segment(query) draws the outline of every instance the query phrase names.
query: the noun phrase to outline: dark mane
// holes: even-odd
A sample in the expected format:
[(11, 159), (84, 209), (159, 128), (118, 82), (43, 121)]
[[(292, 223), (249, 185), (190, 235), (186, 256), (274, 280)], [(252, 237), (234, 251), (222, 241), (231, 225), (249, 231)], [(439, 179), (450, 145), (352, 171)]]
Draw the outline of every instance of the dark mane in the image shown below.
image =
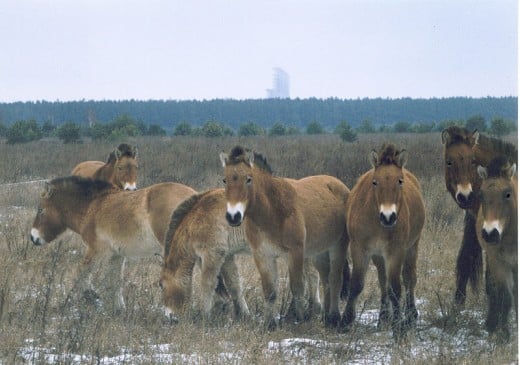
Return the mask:
[(446, 147), (449, 147), (454, 144), (463, 143), (467, 145), (472, 146), (474, 142), (473, 143), (472, 133), (465, 128), (457, 126), (450, 126), (443, 131), (443, 134), (448, 133), (450, 138), (446, 141)]
[(166, 260), (169, 254), (172, 239), (176, 231), (185, 218), (193, 208), (207, 192), (202, 192), (204, 193), (195, 194), (185, 200), (173, 211), (165, 238), (165, 249), (164, 258), (166, 262)]
[(389, 165), (393, 164), (397, 166), (399, 166), (399, 157), (400, 151), (396, 148), (394, 144), (390, 143), (386, 143), (384, 144), (383, 144), (378, 154), (378, 164), (379, 166), (384, 165)]
[[(233, 165), (243, 162), (247, 163), (247, 158), (246, 154), (252, 150), (236, 145), (231, 151), (229, 155), (229, 163)], [(267, 172), (272, 174), (272, 170), (270, 166), (267, 162), (267, 159), (261, 154), (253, 151), (254, 161), (254, 165)]]
[[(133, 158), (134, 156), (134, 151), (132, 147), (128, 144), (124, 143), (121, 143), (117, 148), (121, 155), (121, 157), (129, 157)], [(117, 157), (116, 159), (115, 151), (112, 151), (109, 155), (106, 163), (108, 164), (116, 161)]]
[(500, 139), (487, 136), (479, 134), (479, 138), (474, 150), (476, 155), (477, 159), (484, 159), (479, 157), (483, 154), (488, 154), (489, 158), (499, 155), (506, 156), (511, 163), (517, 163), (518, 159), (518, 154), (517, 147), (511, 143), (504, 141)]
[(491, 178), (495, 178), (504, 177), (504, 173), (511, 167), (511, 165), (507, 156), (503, 155), (499, 155), (499, 156), (494, 157), (490, 162), (487, 168), (488, 177)]
[(111, 191), (113, 187), (111, 183), (101, 180), (96, 180), (79, 176), (70, 176), (66, 177), (62, 177), (56, 178), (50, 181), (51, 185), (61, 190), (67, 190), (73, 193), (81, 196), (90, 198), (91, 197), (103, 193)]

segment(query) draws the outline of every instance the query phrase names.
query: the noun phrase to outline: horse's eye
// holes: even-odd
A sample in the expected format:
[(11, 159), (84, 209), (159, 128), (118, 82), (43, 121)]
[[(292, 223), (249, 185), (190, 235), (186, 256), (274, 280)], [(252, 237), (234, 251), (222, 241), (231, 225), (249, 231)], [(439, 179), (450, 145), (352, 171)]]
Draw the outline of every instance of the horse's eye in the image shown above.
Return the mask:
[(400, 178), (398, 181), (399, 185), (402, 186), (404, 182), (403, 179)]
[(452, 165), (452, 161), (450, 160), (446, 160), (446, 165), (449, 167), (453, 166)]
[(374, 179), (372, 182), (373, 187), (374, 186), (377, 186), (378, 182)]
[(38, 216), (39, 215), (43, 214), (44, 210), (43, 208), (39, 207), (37, 211)]
[(246, 184), (249, 185), (250, 185), (252, 181), (252, 177), (248, 176), (246, 180)]
[(226, 183), (226, 179), (225, 178), (222, 180), (225, 185)]
[(505, 200), (509, 200), (510, 199), (512, 194), (510, 193), (512, 192), (508, 191), (504, 193), (504, 198)]
[(163, 280), (161, 279), (158, 284), (161, 290), (164, 290)]

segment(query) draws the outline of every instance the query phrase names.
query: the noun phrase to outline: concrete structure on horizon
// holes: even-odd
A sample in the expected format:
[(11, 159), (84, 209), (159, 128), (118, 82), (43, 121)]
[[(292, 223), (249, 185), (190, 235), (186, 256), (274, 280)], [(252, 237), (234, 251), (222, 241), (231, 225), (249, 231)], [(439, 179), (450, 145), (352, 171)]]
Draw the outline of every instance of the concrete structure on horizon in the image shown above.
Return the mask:
[(279, 67), (275, 67), (273, 70), (273, 85), (271, 89), (267, 89), (267, 98), (290, 98), (289, 85), (289, 74)]

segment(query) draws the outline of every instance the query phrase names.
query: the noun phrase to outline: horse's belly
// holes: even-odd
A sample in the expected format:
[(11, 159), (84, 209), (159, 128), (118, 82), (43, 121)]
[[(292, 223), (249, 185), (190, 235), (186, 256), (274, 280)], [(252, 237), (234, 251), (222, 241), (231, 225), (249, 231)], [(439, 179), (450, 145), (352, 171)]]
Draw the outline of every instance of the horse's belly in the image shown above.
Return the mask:
[(163, 247), (156, 239), (151, 227), (144, 227), (143, 229), (129, 234), (124, 237), (114, 237), (109, 234), (100, 234), (100, 236), (105, 236), (110, 245), (112, 251), (122, 256), (132, 258), (141, 258), (150, 257), (157, 254), (162, 255), (163, 253)]

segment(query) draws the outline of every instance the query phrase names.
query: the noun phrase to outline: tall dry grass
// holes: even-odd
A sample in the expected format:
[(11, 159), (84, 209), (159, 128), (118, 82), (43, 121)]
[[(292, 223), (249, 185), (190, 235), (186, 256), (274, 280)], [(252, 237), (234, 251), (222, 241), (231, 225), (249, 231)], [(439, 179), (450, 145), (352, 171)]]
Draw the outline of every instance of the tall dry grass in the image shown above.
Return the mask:
[[(394, 343), (390, 332), (375, 330), (379, 302), (379, 291), (374, 268), (370, 268), (366, 286), (359, 300), (358, 312), (361, 316), (351, 332), (342, 334), (326, 329), (318, 318), (299, 324), (286, 323), (275, 332), (266, 332), (258, 321), (236, 322), (224, 315), (211, 322), (197, 320), (197, 309), (193, 310), (192, 319), (172, 326), (163, 316), (161, 291), (157, 285), (161, 261), (156, 258), (131, 262), (128, 266), (125, 289), (127, 310), (119, 316), (112, 316), (97, 308), (72, 298), (76, 269), (81, 259), (83, 247), (78, 235), (68, 232), (46, 247), (34, 247), (27, 238), (43, 184), (41, 180), (69, 174), (75, 164), (85, 160), (104, 160), (116, 144), (104, 142), (64, 145), (52, 140), (12, 146), (0, 143), (0, 220), (0, 364), (23, 363), (95, 363), (111, 361), (125, 363), (247, 363), (270, 364), (274, 362), (340, 363), (501, 364), (518, 362), (516, 325), (511, 344), (497, 346), (482, 328), (486, 305), (483, 287), (478, 293), (470, 293), (465, 312), (451, 316), (451, 301), (455, 284), (454, 271), (456, 258), (462, 235), (462, 214), (444, 188), (441, 134), (415, 135), (363, 135), (353, 144), (342, 143), (336, 136), (269, 138), (262, 137), (209, 139), (199, 138), (142, 138), (126, 141), (139, 147), (139, 187), (165, 181), (181, 182), (200, 190), (221, 186), (222, 173), (218, 153), (238, 143), (264, 153), (276, 175), (297, 178), (314, 174), (335, 175), (352, 188), (358, 176), (369, 168), (367, 157), (370, 150), (389, 140), (410, 151), (408, 167), (421, 181), (427, 212), (427, 220), (419, 248), (417, 296), (420, 319), (417, 327), (399, 347)], [(238, 257), (238, 262), (248, 304), (253, 313), (261, 313), (263, 306), (259, 277), (250, 257)], [(284, 263), (280, 262), (280, 307), (285, 308), (290, 297)], [(321, 346), (299, 342), (290, 346), (291, 352), (280, 350), (283, 339), (304, 338), (325, 341)], [(197, 302), (197, 282), (199, 274), (195, 272), (194, 302)]]

